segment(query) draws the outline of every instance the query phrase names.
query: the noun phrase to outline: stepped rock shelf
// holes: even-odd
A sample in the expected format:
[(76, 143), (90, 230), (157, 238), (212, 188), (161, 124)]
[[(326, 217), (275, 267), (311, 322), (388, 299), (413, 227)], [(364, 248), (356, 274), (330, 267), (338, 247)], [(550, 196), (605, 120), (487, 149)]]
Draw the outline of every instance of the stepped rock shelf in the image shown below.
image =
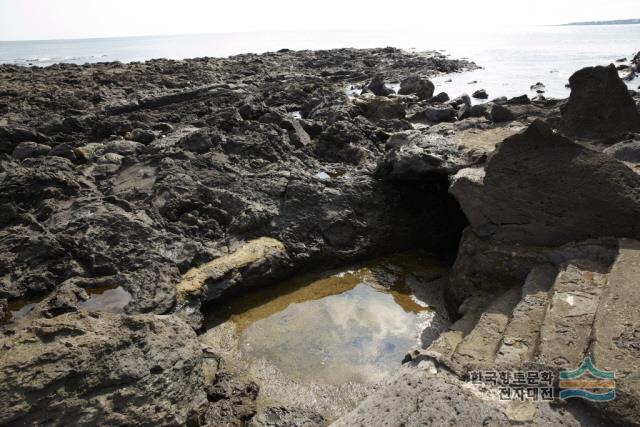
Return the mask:
[[(415, 53), (388, 48), (291, 51), (229, 57), (25, 68), (0, 64), (0, 425), (188, 425), (192, 426), (451, 425), (640, 425), (640, 290), (640, 95), (626, 87), (614, 66), (585, 68), (572, 75), (570, 99), (491, 98), (485, 91), (474, 106), (467, 95), (441, 93), (428, 79), (436, 75), (474, 69), (475, 64), (448, 58), (436, 52)], [(430, 315), (430, 326), (416, 334), (415, 347), (383, 378), (373, 383), (295, 378), (267, 361), (245, 360), (246, 343), (262, 343), (257, 335), (242, 335), (255, 318), (289, 322), (286, 307), (329, 296), (382, 298), (415, 324), (414, 312)], [(484, 370), (532, 370), (558, 373), (578, 368), (586, 356), (601, 370), (615, 372), (615, 400), (600, 403), (583, 400), (500, 400), (498, 386), (472, 383), (473, 372)], [(250, 301), (300, 275), (336, 271), (405, 250), (426, 251), (441, 261), (436, 272), (386, 259), (382, 264), (281, 292), (275, 300), (254, 302), (236, 323), (221, 318), (229, 301)], [(425, 299), (437, 307), (428, 312)]]

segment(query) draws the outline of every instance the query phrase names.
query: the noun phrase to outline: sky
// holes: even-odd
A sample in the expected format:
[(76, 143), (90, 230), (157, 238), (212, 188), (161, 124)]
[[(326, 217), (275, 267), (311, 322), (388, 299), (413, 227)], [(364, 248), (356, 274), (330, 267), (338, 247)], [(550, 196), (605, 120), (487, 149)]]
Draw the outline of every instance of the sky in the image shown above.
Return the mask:
[(377, 0), (320, 0), (312, 1), (296, 0), (18, 0), (0, 0), (0, 40), (37, 40), (52, 39), (230, 32), (356, 29), (440, 29), (450, 31), (463, 31), (469, 27), (540, 25), (580, 21), (640, 18), (640, 0), (538, 0), (534, 1), (512, 0), (457, 0), (453, 1), (431, 0), (412, 1), (406, 0), (381, 1)]

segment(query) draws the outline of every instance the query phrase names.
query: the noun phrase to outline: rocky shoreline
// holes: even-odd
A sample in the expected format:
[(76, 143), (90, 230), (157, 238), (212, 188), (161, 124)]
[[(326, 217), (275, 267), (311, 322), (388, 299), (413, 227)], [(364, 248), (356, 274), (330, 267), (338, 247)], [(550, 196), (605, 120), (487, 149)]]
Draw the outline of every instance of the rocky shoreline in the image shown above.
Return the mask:
[[(412, 53), (388, 48), (359, 50), (291, 51), (233, 57), (25, 68), (0, 64), (0, 319), (0, 425), (327, 425), (336, 416), (276, 402), (264, 406), (259, 385), (225, 347), (233, 338), (203, 334), (202, 305), (213, 311), (219, 298), (272, 284), (303, 271), (323, 270), (417, 247), (455, 260), (443, 292), (454, 324), (436, 339), (407, 357), (401, 371), (337, 423), (345, 425), (401, 424), (466, 425), (561, 422), (570, 425), (640, 425), (638, 371), (640, 317), (634, 311), (640, 267), (640, 136), (639, 93), (628, 90), (614, 66), (582, 69), (572, 76), (569, 100), (520, 97), (472, 105), (470, 98), (439, 93), (428, 78), (475, 68), (473, 63), (450, 59), (436, 52)], [(602, 405), (531, 403), (511, 406), (490, 400), (491, 389), (471, 390), (467, 381), (470, 370), (499, 366), (512, 369), (527, 366), (554, 370), (574, 368), (588, 354), (599, 367), (617, 371), (617, 400)], [(118, 289), (126, 299), (99, 311), (86, 308), (103, 289)]]

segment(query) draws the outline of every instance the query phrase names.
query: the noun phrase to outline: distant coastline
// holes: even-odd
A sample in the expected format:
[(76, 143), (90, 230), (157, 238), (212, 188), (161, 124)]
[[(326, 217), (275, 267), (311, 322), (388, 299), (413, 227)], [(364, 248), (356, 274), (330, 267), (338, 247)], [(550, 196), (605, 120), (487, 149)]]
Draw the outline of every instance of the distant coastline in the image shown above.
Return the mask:
[(626, 19), (622, 20), (597, 21), (576, 22), (561, 24), (559, 26), (576, 26), (599, 25), (621, 25), (640, 24), (640, 19)]

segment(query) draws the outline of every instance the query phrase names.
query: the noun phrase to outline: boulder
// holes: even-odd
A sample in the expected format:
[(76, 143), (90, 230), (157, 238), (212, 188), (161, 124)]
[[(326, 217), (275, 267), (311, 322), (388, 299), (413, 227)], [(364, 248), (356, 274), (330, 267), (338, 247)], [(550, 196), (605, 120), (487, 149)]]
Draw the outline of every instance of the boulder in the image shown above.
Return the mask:
[(615, 65), (606, 66), (587, 67), (573, 74), (570, 79), (571, 93), (568, 103), (562, 109), (563, 129), (567, 134), (582, 137), (602, 137), (640, 129), (640, 114), (624, 83), (619, 77)]
[(374, 96), (367, 95), (358, 98), (355, 103), (360, 109), (365, 117), (371, 120), (390, 119), (403, 119), (405, 116), (405, 107), (402, 103), (400, 97), (390, 98), (379, 96)]
[(213, 146), (211, 138), (204, 132), (194, 132), (182, 138), (179, 143), (185, 150), (201, 154), (208, 152), (211, 147)]
[(437, 134), (425, 134), (418, 131), (408, 131), (394, 134), (390, 137), (387, 146), (392, 148), (377, 163), (376, 176), (388, 180), (402, 180), (406, 181), (421, 180), (433, 175), (450, 175), (461, 169), (470, 165), (471, 161), (465, 152), (459, 149), (458, 145), (451, 139)]
[(486, 91), (487, 90), (481, 89), (479, 90), (475, 90), (477, 91), (473, 92), (472, 97), (476, 98), (477, 99), (488, 99), (488, 95)]
[(383, 77), (380, 75), (376, 75), (366, 87), (370, 91), (377, 96), (387, 96), (395, 93), (395, 91), (387, 86), (384, 81)]
[(467, 105), (471, 106), (471, 100), (470, 98), (467, 94), (463, 94), (458, 97), (449, 101), (447, 103), (455, 108), (457, 108), (463, 104), (467, 104)]
[(491, 118), (495, 123), (510, 121), (514, 119), (515, 117), (514, 113), (508, 108), (502, 105), (496, 104), (491, 107)]
[(401, 83), (400, 89), (398, 93), (402, 95), (414, 94), (421, 100), (425, 100), (429, 99), (433, 97), (435, 87), (433, 83), (429, 80), (418, 76), (410, 76), (403, 80)]
[(83, 121), (76, 117), (67, 117), (61, 121), (61, 131), (65, 133), (71, 133), (84, 130), (84, 126)]
[(450, 190), (459, 202), (475, 233), (481, 237), (489, 236), (505, 242), (518, 242), (524, 245), (553, 246), (597, 236), (640, 237), (637, 219), (640, 215), (640, 177), (624, 164), (604, 154), (590, 150), (556, 133), (544, 122), (537, 120), (525, 131), (508, 138), (498, 145), (484, 169), (466, 169), (459, 171), (453, 179)]
[(605, 153), (613, 157), (618, 160), (626, 162), (640, 164), (640, 140), (626, 140), (613, 145), (604, 150), (604, 154)]
[(184, 425), (192, 410), (207, 402), (203, 387), (202, 352), (194, 331), (175, 316), (142, 315), (126, 316), (103, 313), (88, 313), (80, 311), (61, 315), (50, 319), (40, 319), (14, 328), (10, 335), (0, 335), (0, 374), (3, 380), (0, 384), (0, 425)]
[(77, 157), (71, 145), (67, 143), (61, 143), (52, 148), (48, 153), (48, 156), (55, 156), (65, 158), (71, 161), (75, 161)]
[(470, 117), (484, 117), (488, 115), (489, 107), (487, 104), (477, 104), (470, 107), (469, 112)]
[(457, 112), (457, 119), (460, 120), (470, 117), (471, 113), (471, 107), (466, 104), (462, 104), (459, 108)]
[(26, 141), (18, 144), (13, 151), (12, 156), (18, 160), (23, 160), (27, 158), (40, 157), (46, 155), (51, 149), (51, 147), (47, 145), (41, 144), (31, 141)]
[(436, 95), (428, 99), (427, 101), (431, 103), (444, 103), (450, 100), (450, 98), (447, 93), (443, 92), (441, 92)]
[(155, 133), (149, 130), (139, 129), (134, 129), (131, 133), (131, 139), (134, 141), (139, 142), (144, 144), (148, 144), (154, 141), (156, 137)]
[(531, 102), (529, 98), (526, 94), (523, 95), (511, 98), (506, 101), (506, 103), (514, 105), (528, 104)]
[(544, 84), (540, 82), (537, 82), (537, 83), (531, 86), (530, 88), (531, 90), (536, 92), (536, 93), (540, 94), (545, 92), (546, 88)]
[(420, 117), (425, 119), (431, 122), (438, 123), (445, 121), (451, 121), (456, 118), (457, 110), (453, 106), (449, 105), (435, 105), (431, 106), (428, 106), (416, 113), (414, 117)]
[(0, 126), (0, 154), (3, 153), (11, 154), (13, 151), (20, 142), (29, 141), (33, 141), (39, 143), (43, 143), (48, 141), (48, 138), (44, 135), (30, 128), (19, 126)]

